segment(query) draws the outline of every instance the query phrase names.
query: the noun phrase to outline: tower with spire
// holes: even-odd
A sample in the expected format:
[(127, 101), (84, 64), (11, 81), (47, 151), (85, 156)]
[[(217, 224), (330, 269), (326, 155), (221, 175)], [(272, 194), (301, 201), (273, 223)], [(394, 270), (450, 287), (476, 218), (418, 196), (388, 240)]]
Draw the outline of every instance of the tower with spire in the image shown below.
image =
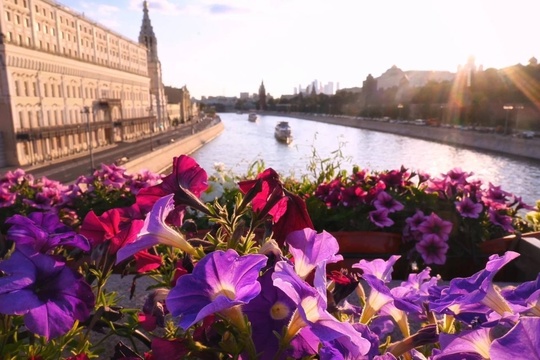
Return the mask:
[(167, 103), (162, 78), (161, 64), (158, 57), (157, 46), (157, 39), (153, 30), (149, 16), (148, 1), (144, 0), (143, 3), (143, 16), (142, 23), (139, 35), (139, 43), (143, 45), (147, 48), (147, 52), (148, 74), (151, 80), (150, 89), (150, 115), (156, 115), (157, 121), (157, 131), (164, 130), (170, 126), (167, 114)]
[(264, 83), (262, 80), (259, 89), (259, 109), (264, 111), (265, 110), (267, 109), (266, 96), (266, 92), (265, 88)]

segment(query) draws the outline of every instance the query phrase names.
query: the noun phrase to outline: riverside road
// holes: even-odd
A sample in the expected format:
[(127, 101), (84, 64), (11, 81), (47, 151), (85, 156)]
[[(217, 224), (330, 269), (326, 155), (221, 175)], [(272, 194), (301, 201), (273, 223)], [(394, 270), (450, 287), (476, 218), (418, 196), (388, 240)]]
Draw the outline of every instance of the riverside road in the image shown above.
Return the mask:
[[(193, 125), (182, 124), (174, 130), (156, 134), (152, 137), (145, 138), (134, 142), (124, 142), (116, 144), (106, 148), (101, 148), (93, 153), (94, 163), (94, 168), (100, 168), (101, 164), (111, 164), (115, 163), (121, 165), (125, 160), (132, 159), (157, 149), (163, 146), (169, 145), (175, 141), (185, 138), (200, 130), (204, 129), (212, 120), (204, 120)], [(53, 162), (43, 165), (31, 167), (21, 167), (28, 173), (32, 174), (35, 178), (46, 177), (53, 180), (59, 181), (65, 184), (73, 182), (80, 176), (86, 174), (90, 175), (91, 163), (90, 153), (86, 153), (85, 155), (65, 161)], [(0, 170), (0, 174), (2, 174), (15, 168), (5, 168)]]

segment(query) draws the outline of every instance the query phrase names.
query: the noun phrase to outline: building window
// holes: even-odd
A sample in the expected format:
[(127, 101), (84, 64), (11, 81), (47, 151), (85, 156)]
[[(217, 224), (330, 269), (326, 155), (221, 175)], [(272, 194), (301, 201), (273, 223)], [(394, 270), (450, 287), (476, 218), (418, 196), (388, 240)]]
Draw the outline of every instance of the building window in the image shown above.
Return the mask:
[(61, 89), (62, 89), (60, 84), (58, 84), (58, 96), (61, 97), (62, 97), (62, 93)]
[(15, 80), (15, 94), (16, 96), (20, 96), (20, 88), (19, 81), (17, 80)]
[(45, 83), (44, 86), (44, 97), (48, 97), (48, 84)]
[(29, 128), (32, 128), (33, 120), (33, 113), (32, 111), (28, 111), (27, 116), (28, 114), (28, 122)]
[(7, 21), (11, 21), (11, 16), (10, 12), (6, 11), (6, 19)]
[(71, 97), (70, 87), (68, 86), (66, 86), (67, 94), (68, 99), (70, 97)]
[(31, 39), (32, 38), (28, 37), (26, 39), (26, 45), (29, 46), (31, 45)]
[(15, 16), (16, 24), (20, 25), (21, 24), (21, 20), (19, 15), (17, 15)]
[(22, 35), (18, 35), (19, 44), (22, 45), (23, 45), (23, 40)]
[(51, 87), (51, 97), (56, 97), (56, 94), (54, 84), (52, 84)]
[(25, 25), (26, 27), (30, 27), (30, 19), (29, 18), (25, 18)]
[(24, 94), (25, 96), (29, 96), (29, 91), (28, 82), (26, 81), (23, 82)]
[(24, 129), (24, 121), (23, 112), (21, 111), (18, 112), (19, 122), (19, 127), (22, 129)]
[(44, 25), (44, 33), (47, 34), (48, 34), (48, 26), (46, 25)]
[(12, 32), (8, 32), (8, 36), (7, 37), (9, 42), (10, 42), (14, 39), (13, 38)]
[(37, 90), (37, 84), (34, 80), (33, 85), (33, 96), (37, 96), (38, 91)]

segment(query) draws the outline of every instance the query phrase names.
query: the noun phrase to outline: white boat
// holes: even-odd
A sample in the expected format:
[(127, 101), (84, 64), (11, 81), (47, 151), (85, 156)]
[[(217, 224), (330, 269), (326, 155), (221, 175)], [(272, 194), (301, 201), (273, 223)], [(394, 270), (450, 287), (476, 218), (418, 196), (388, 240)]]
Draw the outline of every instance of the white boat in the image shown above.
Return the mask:
[(292, 130), (288, 122), (284, 121), (281, 121), (276, 125), (275, 130), (275, 138), (279, 141), (284, 143), (289, 144), (292, 142), (293, 138), (292, 134)]
[(250, 112), (248, 116), (248, 121), (252, 122), (256, 122), (258, 118), (257, 114), (253, 112)]

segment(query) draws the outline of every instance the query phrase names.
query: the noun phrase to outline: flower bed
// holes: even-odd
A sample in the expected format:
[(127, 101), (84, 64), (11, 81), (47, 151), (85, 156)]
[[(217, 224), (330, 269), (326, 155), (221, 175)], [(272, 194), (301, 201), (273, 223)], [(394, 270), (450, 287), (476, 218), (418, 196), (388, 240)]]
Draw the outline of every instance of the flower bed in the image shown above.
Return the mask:
[[(442, 279), (429, 264), (439, 265), (441, 243), (450, 243), (455, 229), (490, 228), (494, 225), (507, 232), (536, 227), (535, 214), (523, 219), (516, 212), (523, 204), (493, 185), (482, 191), (480, 184), (465, 181), (467, 173), (455, 171), (440, 179), (422, 178), (414, 184), (406, 170), (373, 174), (356, 172), (313, 182), (280, 177), (274, 170), (261, 168), (240, 178), (219, 171), (210, 177), (192, 158), (183, 155), (174, 159), (172, 173), (164, 177), (149, 173), (129, 175), (120, 168), (107, 166), (69, 187), (43, 179), (36, 181), (22, 171), (7, 173), (0, 182), (3, 233), (0, 266), (0, 358), (87, 359), (99, 356), (102, 346), (91, 333), (126, 337), (113, 358), (180, 359), (284, 359), (288, 358), (351, 359), (497, 359), (534, 357), (540, 345), (536, 334), (540, 329), (540, 313), (537, 305), (540, 277), (502, 289), (494, 284), (495, 276), (520, 254), (510, 251), (490, 256), (484, 268), (466, 278)], [(338, 241), (329, 231), (351, 211), (358, 211), (347, 224), (366, 222), (371, 231), (394, 227), (410, 246), (407, 253), (390, 255), (387, 259), (361, 259), (345, 271), (328, 269), (343, 259)], [(135, 282), (127, 281), (124, 294), (108, 292), (106, 284), (114, 272), (153, 279), (142, 309), (125, 309), (118, 306), (120, 297), (134, 291)], [(403, 258), (416, 262), (418, 269), (400, 283), (392, 282), (393, 267)], [(148, 347), (142, 349), (129, 339), (137, 339)], [(413, 248), (423, 261), (414, 257)]]

